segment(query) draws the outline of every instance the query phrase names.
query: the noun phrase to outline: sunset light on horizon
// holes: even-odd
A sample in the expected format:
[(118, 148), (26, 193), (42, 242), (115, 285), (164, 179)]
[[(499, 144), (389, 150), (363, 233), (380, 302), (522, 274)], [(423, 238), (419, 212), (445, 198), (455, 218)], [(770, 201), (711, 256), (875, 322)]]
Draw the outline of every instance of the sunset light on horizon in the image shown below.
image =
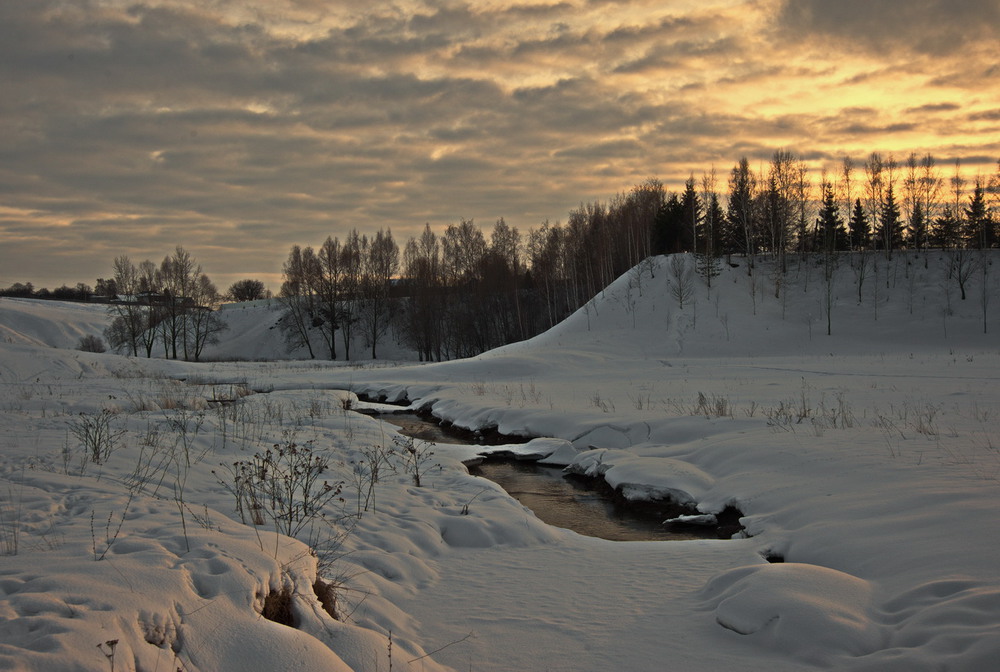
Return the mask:
[(524, 233), (546, 221), (559, 222), (583, 202), (604, 200), (653, 176), (676, 192), (690, 175), (716, 169), (723, 199), (728, 172), (741, 157), (762, 168), (777, 149), (791, 151), (809, 166), (814, 187), (824, 169), (835, 176), (845, 155), (860, 163), (873, 151), (904, 161), (912, 153), (933, 156), (944, 180), (954, 174), (956, 161), (967, 180), (995, 175), (1000, 157), (1000, 5), (994, 0), (716, 0), (414, 1), (224, 0), (6, 0), (0, 11), (0, 287), (23, 281), (50, 287), (107, 277), (116, 255), (158, 261), (181, 244), (222, 289), (239, 278), (261, 278), (277, 292), (283, 260), (292, 244), (317, 245), (328, 237), (390, 229), (400, 245), (429, 223), (436, 231), (467, 218), (486, 228), (501, 217)]

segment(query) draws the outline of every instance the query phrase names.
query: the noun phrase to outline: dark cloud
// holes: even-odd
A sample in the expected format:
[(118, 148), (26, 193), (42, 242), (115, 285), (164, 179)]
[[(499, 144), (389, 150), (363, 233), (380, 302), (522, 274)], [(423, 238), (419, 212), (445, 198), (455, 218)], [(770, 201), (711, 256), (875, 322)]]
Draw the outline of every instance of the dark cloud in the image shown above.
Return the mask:
[(931, 103), (909, 108), (905, 111), (908, 113), (926, 113), (949, 112), (959, 111), (962, 106), (956, 103), (944, 102), (939, 103)]
[(995, 109), (972, 114), (967, 117), (972, 121), (1000, 121), (1000, 109)]
[(778, 29), (793, 40), (808, 40), (810, 35), (821, 35), (863, 48), (876, 55), (885, 54), (887, 49), (936, 55), (962, 53), (975, 43), (983, 44), (995, 52), (1000, 36), (1000, 4), (993, 0), (838, 0), (783, 0), (778, 13)]
[[(0, 279), (39, 281), (40, 258), (51, 258), (67, 283), (106, 274), (111, 259), (121, 252), (158, 259), (180, 243), (197, 255), (212, 275), (247, 274), (254, 264), (275, 273), (290, 243), (318, 245), (326, 236), (391, 226), (398, 239), (417, 232), (425, 221), (439, 227), (469, 216), (485, 224), (500, 216), (525, 231), (545, 219), (558, 220), (581, 201), (603, 198), (654, 174), (676, 187), (691, 170), (730, 163), (743, 154), (766, 159), (776, 146), (833, 155), (835, 142), (853, 141), (870, 148), (883, 136), (915, 134), (924, 127), (955, 155), (973, 143), (965, 134), (995, 127), (996, 111), (984, 102), (996, 88), (997, 59), (982, 56), (984, 42), (939, 67), (926, 58), (910, 68), (875, 57), (843, 67), (842, 54), (873, 49), (884, 10), (849, 1), (848, 27), (838, 25), (840, 8), (813, 0), (764, 16), (759, 3), (665, 3), (655, 0), (538, 2), (514, 6), (434, 0), (389, 6), (364, 1), (278, 0), (256, 6), (234, 0), (6, 0), (0, 7)], [(948, 24), (932, 3), (918, 3), (889, 41), (932, 44), (959, 26), (979, 35), (966, 17), (974, 3), (963, 0)], [(902, 103), (842, 97), (846, 91), (890, 90), (900, 72), (949, 89), (912, 93)], [(815, 109), (798, 109), (802, 98), (812, 99)], [(784, 31), (800, 40), (773, 39)]]

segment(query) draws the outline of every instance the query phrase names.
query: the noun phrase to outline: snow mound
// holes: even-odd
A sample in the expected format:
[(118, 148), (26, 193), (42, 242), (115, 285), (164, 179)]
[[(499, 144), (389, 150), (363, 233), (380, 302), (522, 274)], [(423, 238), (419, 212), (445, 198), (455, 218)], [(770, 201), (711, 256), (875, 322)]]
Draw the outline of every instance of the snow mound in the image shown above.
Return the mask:
[[(212, 511), (211, 528), (191, 526), (182, 534), (175, 504), (146, 497), (127, 497), (102, 486), (82, 487), (68, 477), (48, 474), (28, 475), (17, 491), (27, 524), (43, 524), (53, 543), (41, 550), (25, 549), (30, 561), (4, 557), (0, 586), (0, 668), (34, 670), (113, 669), (112, 659), (132, 661), (137, 669), (323, 669), (346, 672), (351, 669), (323, 640), (331, 633), (346, 629), (323, 611), (311, 586), (316, 577), (316, 562), (302, 543), (284, 536), (263, 549), (255, 533)], [(261, 616), (266, 596), (287, 590), (299, 629), (277, 624)]]
[(578, 451), (568, 440), (543, 437), (534, 439), (522, 444), (506, 444), (494, 446), (478, 447), (477, 454), (484, 456), (491, 456), (512, 457), (518, 460), (537, 461), (542, 464), (559, 465), (567, 465), (578, 455)]
[(533, 444), (544, 441), (547, 448), (551, 448), (551, 452), (545, 457), (538, 461), (541, 464), (560, 466), (565, 466), (573, 462), (579, 453), (576, 447), (570, 442), (564, 439), (550, 438), (536, 439), (531, 442)]
[(610, 487), (621, 492), (626, 499), (633, 501), (661, 499), (671, 499), (680, 504), (697, 504), (715, 483), (712, 477), (692, 464), (674, 458), (659, 458), (638, 456), (628, 450), (615, 450), (595, 449), (579, 454), (566, 468), (568, 472), (591, 477), (603, 477)]
[(763, 647), (787, 651), (811, 663), (822, 664), (835, 655), (861, 656), (878, 649), (885, 638), (881, 628), (873, 619), (872, 588), (868, 582), (833, 569), (798, 563), (784, 563), (741, 567), (727, 571), (713, 578), (702, 591), (714, 613), (717, 623), (728, 630), (751, 638)]

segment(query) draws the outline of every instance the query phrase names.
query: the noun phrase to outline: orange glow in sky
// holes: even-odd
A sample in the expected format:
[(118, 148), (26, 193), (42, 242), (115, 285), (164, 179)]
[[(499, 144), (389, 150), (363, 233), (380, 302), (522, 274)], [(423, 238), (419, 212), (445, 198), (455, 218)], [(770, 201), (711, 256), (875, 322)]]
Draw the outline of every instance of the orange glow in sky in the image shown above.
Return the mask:
[(947, 176), (957, 158), (968, 176), (992, 174), (1000, 157), (1000, 6), (993, 0), (879, 0), (633, 1), (593, 0), (490, 2), (419, 0), (395, 2), (296, 0), (194, 2), (190, 0), (40, 0), (0, 3), (0, 241), (0, 286), (26, 281), (54, 287), (107, 276), (115, 255), (160, 259), (179, 244), (190, 250), (221, 287), (241, 277), (264, 277), (273, 287), (290, 244), (316, 245), (328, 236), (390, 228), (398, 240), (468, 218), (488, 227), (500, 216), (524, 232), (546, 220), (559, 221), (583, 201), (603, 200), (651, 176), (678, 190), (686, 176), (714, 168), (723, 176), (742, 155), (758, 165), (783, 148), (802, 156), (814, 172), (835, 168), (846, 154), (860, 161), (871, 152), (933, 154)]

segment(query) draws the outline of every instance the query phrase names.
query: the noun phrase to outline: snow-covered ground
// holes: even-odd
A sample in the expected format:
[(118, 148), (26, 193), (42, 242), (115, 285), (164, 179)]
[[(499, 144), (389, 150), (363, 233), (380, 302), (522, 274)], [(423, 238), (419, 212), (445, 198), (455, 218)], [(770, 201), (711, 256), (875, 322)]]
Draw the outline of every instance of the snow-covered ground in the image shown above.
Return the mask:
[[(679, 309), (665, 260), (625, 275), (566, 322), (529, 341), (458, 362), (373, 367), (308, 361), (191, 364), (70, 351), (82, 333), (98, 333), (103, 313), (84, 307), (0, 299), (0, 592), (0, 668), (22, 670), (242, 670), (246, 669), (463, 670), (988, 670), (1000, 659), (1000, 538), (994, 533), (1000, 508), (1000, 320), (990, 315), (1000, 288), (995, 272), (987, 275), (985, 335), (982, 274), (973, 276), (964, 302), (937, 252), (927, 261), (899, 256), (866, 278), (860, 306), (853, 270), (840, 267), (833, 286), (832, 335), (826, 336), (823, 275), (817, 266), (792, 267), (779, 300), (763, 263), (752, 294), (745, 265), (729, 268)], [(672, 494), (712, 514), (733, 503), (743, 511), (747, 536), (734, 540), (620, 543), (589, 538), (546, 525), (491, 483), (469, 476), (461, 462), (474, 448), (438, 445), (422, 464), (421, 487), (415, 486), (391, 427), (347, 409), (361, 393), (409, 401), (461, 426), (538, 436), (574, 470), (601, 475), (632, 497)], [(343, 489), (292, 538), (277, 535), (264, 508), (264, 525), (243, 524), (232, 492), (234, 464), (293, 445), (330, 461), (321, 478)], [(111, 454), (87, 461), (79, 435), (105, 424)], [(261, 617), (266, 596), (290, 598), (295, 629)], [(313, 585), (317, 573), (338, 586), (337, 621), (322, 609)], [(376, 485), (368, 477), (375, 446), (396, 448)], [(257, 339), (244, 359), (274, 357)], [(245, 317), (249, 325), (273, 324), (273, 317)]]

